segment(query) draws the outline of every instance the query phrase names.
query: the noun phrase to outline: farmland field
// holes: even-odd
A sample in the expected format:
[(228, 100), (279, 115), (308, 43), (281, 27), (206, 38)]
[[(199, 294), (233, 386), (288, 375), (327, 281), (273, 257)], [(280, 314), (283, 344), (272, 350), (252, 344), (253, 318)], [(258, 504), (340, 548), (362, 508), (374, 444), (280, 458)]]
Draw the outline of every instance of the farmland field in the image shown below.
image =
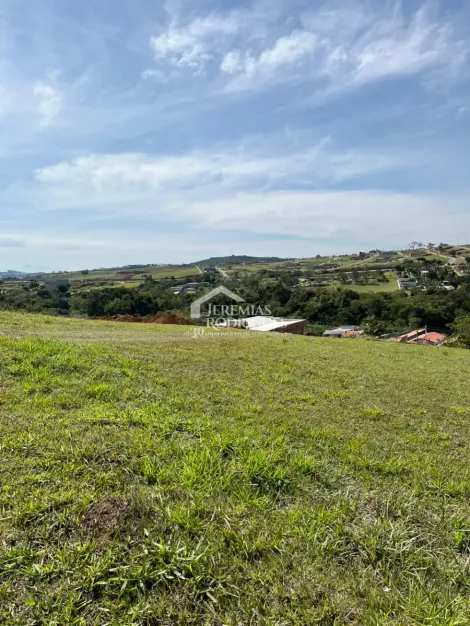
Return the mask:
[(469, 352), (359, 340), (349, 341), (238, 332), (193, 338), (189, 327), (99, 322), (0, 312), (0, 432), (1, 436), (0, 589), (0, 623), (7, 625), (230, 625), (450, 625), (467, 624), (470, 611), (470, 549)]
[(67, 279), (71, 281), (80, 281), (85, 285), (90, 282), (99, 281), (114, 281), (119, 280), (121, 274), (124, 278), (126, 274), (132, 276), (137, 280), (143, 280), (142, 275), (151, 275), (154, 279), (171, 277), (182, 278), (200, 275), (199, 271), (196, 267), (182, 266), (149, 266), (126, 270), (115, 269), (105, 270), (93, 270), (86, 274), (81, 274), (81, 272), (66, 272), (44, 275), (45, 280)]
[(332, 283), (332, 286), (337, 287), (344, 287), (351, 290), (356, 291), (360, 293), (379, 293), (383, 292), (390, 293), (398, 291), (397, 277), (396, 273), (388, 272), (386, 274), (388, 282), (365, 284), (352, 284), (342, 285), (338, 282)]

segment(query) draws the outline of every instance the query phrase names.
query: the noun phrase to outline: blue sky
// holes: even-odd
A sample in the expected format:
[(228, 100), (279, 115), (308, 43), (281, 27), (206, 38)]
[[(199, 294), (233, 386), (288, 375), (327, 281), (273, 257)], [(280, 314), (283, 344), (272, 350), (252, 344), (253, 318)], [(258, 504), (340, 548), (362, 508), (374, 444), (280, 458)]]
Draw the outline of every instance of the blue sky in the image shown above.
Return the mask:
[(301, 256), (405, 245), (412, 240), (470, 242), (470, 182), (468, 172), (470, 129), (470, 6), (462, 0), (268, 0), (236, 1), (218, 0), (81, 0), (1, 0), (0, 15), (0, 269), (77, 269), (133, 263), (186, 262), (220, 254)]

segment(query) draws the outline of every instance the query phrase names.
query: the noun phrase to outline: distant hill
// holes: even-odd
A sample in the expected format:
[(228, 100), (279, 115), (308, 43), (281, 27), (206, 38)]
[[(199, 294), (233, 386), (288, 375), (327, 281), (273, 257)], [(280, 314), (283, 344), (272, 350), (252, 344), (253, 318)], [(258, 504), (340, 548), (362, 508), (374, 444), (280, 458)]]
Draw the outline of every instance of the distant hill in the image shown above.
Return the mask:
[(190, 264), (192, 266), (197, 266), (232, 265), (260, 263), (273, 263), (292, 260), (292, 259), (273, 257), (260, 257), (241, 255), (237, 256), (233, 255), (231, 256), (217, 257), (213, 257)]
[(0, 279), (17, 278), (21, 278), (27, 275), (26, 273), (18, 271), (12, 270), (8, 270), (4, 272), (0, 272)]

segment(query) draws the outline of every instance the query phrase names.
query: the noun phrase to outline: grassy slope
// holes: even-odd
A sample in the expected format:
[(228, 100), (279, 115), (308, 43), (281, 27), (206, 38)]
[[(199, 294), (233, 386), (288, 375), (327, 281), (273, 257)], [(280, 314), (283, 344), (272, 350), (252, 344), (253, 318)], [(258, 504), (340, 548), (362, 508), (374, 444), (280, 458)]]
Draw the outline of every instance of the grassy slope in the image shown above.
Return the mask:
[(0, 313), (0, 432), (1, 436), (0, 589), (0, 624), (72, 624), (291, 625), (466, 624), (470, 612), (468, 559), (470, 553), (469, 352), (363, 341), (343, 341), (254, 334), (190, 339), (187, 328), (105, 323)]

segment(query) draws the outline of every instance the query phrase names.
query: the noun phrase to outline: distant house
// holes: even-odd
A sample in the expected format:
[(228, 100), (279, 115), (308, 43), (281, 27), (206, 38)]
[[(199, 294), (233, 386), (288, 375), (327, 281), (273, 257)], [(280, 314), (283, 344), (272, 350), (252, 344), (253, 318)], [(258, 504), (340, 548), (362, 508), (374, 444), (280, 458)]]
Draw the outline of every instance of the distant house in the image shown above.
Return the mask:
[(415, 288), (417, 287), (417, 281), (413, 278), (408, 277), (404, 278), (403, 277), (397, 279), (398, 287), (400, 291), (402, 291)]
[(56, 290), (61, 287), (69, 287), (70, 283), (68, 279), (62, 279), (60, 280), (50, 280), (45, 282), (45, 289), (50, 293), (54, 292)]
[(427, 345), (436, 345), (434, 346), (442, 345), (446, 339), (445, 335), (435, 332), (429, 332), (425, 329), (418, 329), (390, 338), (390, 341), (400, 343)]
[(357, 337), (357, 333), (361, 334), (360, 328), (357, 326), (343, 326), (330, 330), (325, 331), (323, 334), (324, 337), (333, 337), (342, 338), (346, 336), (351, 337), (353, 332)]
[(292, 319), (279, 318), (266, 316), (255, 316), (257, 317), (247, 318), (245, 321), (249, 330), (263, 332), (273, 332), (302, 335), (304, 334), (304, 330), (307, 325), (307, 320), (303, 319), (292, 320)]
[(439, 346), (443, 344), (446, 340), (446, 336), (436, 332), (429, 332), (431, 333), (426, 333), (417, 339), (415, 343), (422, 345), (430, 345)]
[(343, 338), (358, 338), (364, 335), (364, 331), (347, 331), (343, 336)]
[(407, 343), (416, 342), (417, 339), (426, 333), (426, 329), (420, 329), (416, 330), (413, 330), (406, 333), (400, 334), (390, 338), (390, 341), (400, 343)]
[(170, 288), (170, 290), (174, 295), (187, 294), (195, 293), (199, 290), (207, 285), (207, 283), (197, 282), (192, 282), (194, 283), (189, 283), (182, 285), (175, 286)]
[(211, 276), (219, 274), (219, 270), (216, 268), (214, 267), (204, 268), (204, 275)]
[(446, 290), (447, 291), (454, 291), (455, 289), (455, 287), (448, 281), (443, 281), (442, 285), (442, 289)]

